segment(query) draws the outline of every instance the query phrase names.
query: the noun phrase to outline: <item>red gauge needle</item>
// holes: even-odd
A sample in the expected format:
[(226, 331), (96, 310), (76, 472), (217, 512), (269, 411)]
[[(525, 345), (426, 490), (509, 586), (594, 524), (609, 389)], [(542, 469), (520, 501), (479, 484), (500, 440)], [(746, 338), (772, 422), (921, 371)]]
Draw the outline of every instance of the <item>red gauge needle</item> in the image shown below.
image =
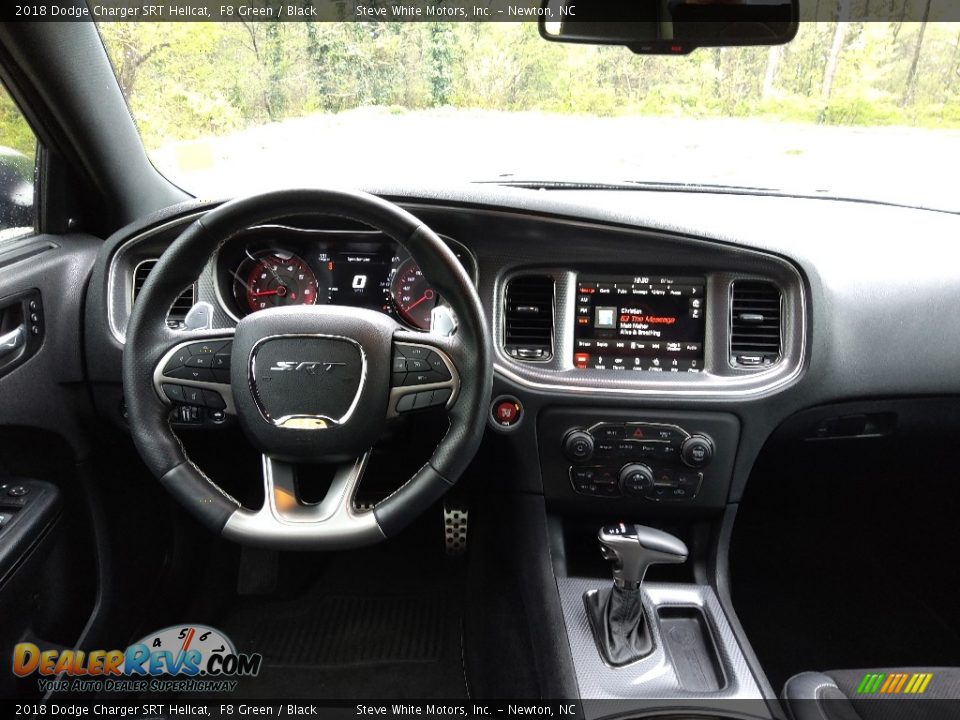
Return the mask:
[(275, 289), (273, 290), (255, 292), (251, 293), (251, 297), (256, 297), (274, 295), (278, 295), (279, 291)]
[(406, 310), (409, 312), (423, 302), (433, 297), (432, 291), (426, 291), (422, 297), (407, 307)]

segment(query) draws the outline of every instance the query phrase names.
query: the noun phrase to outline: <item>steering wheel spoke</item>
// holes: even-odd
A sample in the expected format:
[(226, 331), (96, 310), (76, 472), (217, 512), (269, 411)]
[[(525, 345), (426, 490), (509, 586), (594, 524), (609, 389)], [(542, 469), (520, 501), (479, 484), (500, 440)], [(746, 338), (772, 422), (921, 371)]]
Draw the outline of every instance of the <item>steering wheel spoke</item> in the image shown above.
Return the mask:
[(177, 334), (175, 343), (164, 353), (154, 369), (153, 376), (154, 390), (167, 405), (188, 405), (201, 407), (231, 415), (237, 414), (230, 382), (231, 355), (233, 338), (233, 330), (221, 330), (187, 335)]
[(229, 517), (223, 529), (224, 537), (246, 544), (287, 549), (312, 549), (320, 545), (327, 548), (346, 547), (368, 544), (382, 540), (384, 536), (372, 511), (356, 509), (354, 503), (357, 490), (367, 465), (369, 452), (352, 461), (338, 465), (325, 497), (319, 503), (304, 503), (297, 489), (297, 468), (292, 464), (267, 455), (262, 456), (264, 491), (264, 503), (258, 511), (240, 507)]
[(430, 408), (451, 408), (456, 401), (460, 388), (460, 377), (454, 357), (458, 354), (459, 347), (454, 337), (429, 333), (419, 333), (402, 330), (395, 333), (393, 342), (390, 393), (387, 408), (387, 418), (394, 418), (409, 412)]

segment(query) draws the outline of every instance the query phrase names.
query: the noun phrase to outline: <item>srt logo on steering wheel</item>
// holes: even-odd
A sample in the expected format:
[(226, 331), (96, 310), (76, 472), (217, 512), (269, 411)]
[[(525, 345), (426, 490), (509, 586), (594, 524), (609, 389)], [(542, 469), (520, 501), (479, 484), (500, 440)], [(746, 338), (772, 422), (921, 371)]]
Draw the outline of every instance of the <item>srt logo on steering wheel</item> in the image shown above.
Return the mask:
[(304, 371), (311, 375), (316, 375), (319, 367), (323, 367), (325, 372), (330, 372), (334, 367), (346, 365), (342, 362), (313, 362), (307, 361), (303, 362), (291, 361), (277, 361), (275, 365), (268, 369), (272, 371)]

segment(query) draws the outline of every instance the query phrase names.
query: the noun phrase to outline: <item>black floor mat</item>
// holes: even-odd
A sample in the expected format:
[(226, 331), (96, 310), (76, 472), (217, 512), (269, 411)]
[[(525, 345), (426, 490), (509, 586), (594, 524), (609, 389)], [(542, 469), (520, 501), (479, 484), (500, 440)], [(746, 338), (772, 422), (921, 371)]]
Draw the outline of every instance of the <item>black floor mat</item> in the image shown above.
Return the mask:
[(252, 697), (373, 698), (455, 698), (467, 696), (461, 658), (460, 605), (449, 593), (438, 591), (428, 593), (368, 595), (333, 595), (312, 592), (295, 600), (254, 603), (245, 606), (220, 624), (242, 652), (261, 652), (265, 662), (258, 677), (242, 681), (235, 696)]
[(329, 554), (282, 555), (279, 588), (269, 596), (238, 596), (218, 610), (201, 611), (234, 641), (239, 651), (262, 653), (264, 661), (258, 677), (242, 679), (232, 697), (345, 699), (466, 698), (468, 694), (463, 661), (463, 621), (465, 601), (465, 569), (462, 563), (445, 557), (440, 529), (435, 522), (424, 522), (389, 543), (354, 551)]
[[(267, 658), (275, 658), (288, 667), (304, 666), (325, 667), (374, 663), (435, 662), (443, 656), (445, 635), (449, 622), (449, 604), (446, 597), (433, 595), (387, 596), (372, 597), (343, 595), (324, 597), (314, 604), (301, 601), (274, 605), (266, 615), (258, 608), (239, 613), (226, 624), (248, 636), (244, 650), (263, 653)], [(249, 632), (240, 628), (254, 628)]]

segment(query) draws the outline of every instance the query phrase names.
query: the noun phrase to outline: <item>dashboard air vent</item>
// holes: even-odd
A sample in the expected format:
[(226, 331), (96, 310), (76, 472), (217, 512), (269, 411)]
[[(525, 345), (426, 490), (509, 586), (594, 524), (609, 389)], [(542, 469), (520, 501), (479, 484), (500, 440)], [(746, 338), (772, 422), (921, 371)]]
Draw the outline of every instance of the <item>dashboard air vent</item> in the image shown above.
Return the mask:
[[(177, 298), (170, 310), (166, 323), (173, 329), (181, 328), (186, 315), (195, 302), (195, 286), (191, 285)], [(149, 274), (157, 263), (157, 259), (143, 260), (135, 267), (133, 275), (132, 301), (135, 301)]]
[(543, 361), (550, 359), (553, 352), (554, 300), (554, 280), (548, 276), (530, 275), (513, 278), (506, 287), (505, 308), (504, 349), (510, 356), (520, 360)]
[(773, 364), (779, 360), (781, 355), (781, 314), (782, 298), (779, 289), (770, 282), (741, 280), (733, 283), (731, 301), (731, 337), (730, 346), (732, 363), (743, 366), (760, 366)]

